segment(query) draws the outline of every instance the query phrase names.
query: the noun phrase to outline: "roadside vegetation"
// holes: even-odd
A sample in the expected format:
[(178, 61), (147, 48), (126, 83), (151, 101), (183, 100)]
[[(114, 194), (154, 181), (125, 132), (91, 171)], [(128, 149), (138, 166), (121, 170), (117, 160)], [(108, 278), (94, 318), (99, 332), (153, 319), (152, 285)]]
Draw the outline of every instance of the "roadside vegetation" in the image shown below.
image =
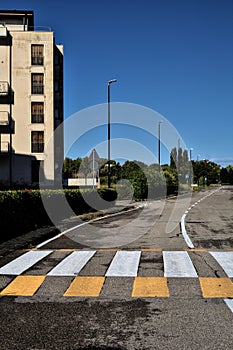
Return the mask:
[[(99, 177), (100, 181), (100, 189), (98, 189), (98, 195), (94, 189), (78, 189), (78, 188), (59, 190), (52, 189), (48, 190), (43, 190), (43, 197), (51, 203), (51, 207), (55, 210), (60, 196), (65, 195), (68, 202), (74, 213), (78, 215), (97, 210), (91, 207), (90, 203), (94, 201), (99, 209), (104, 209), (109, 205), (114, 205), (115, 198), (122, 199), (132, 199), (136, 200), (155, 199), (171, 195), (177, 195), (179, 185), (179, 191), (199, 190), (213, 185), (222, 184), (233, 184), (233, 166), (222, 168), (217, 164), (207, 160), (195, 161), (188, 161), (188, 151), (174, 148), (171, 152), (170, 157), (170, 164), (163, 164), (160, 168), (158, 164), (148, 165), (142, 162), (136, 161), (127, 161), (122, 165), (111, 160), (111, 189), (107, 189), (108, 177), (108, 173), (107, 160), (102, 158), (98, 159), (99, 165), (99, 170), (94, 175)], [(0, 241), (6, 240), (26, 232), (45, 226), (52, 224), (44, 208), (41, 197), (41, 191), (38, 189), (17, 189), (5, 190), (0, 191), (0, 214), (1, 230)], [(67, 157), (64, 162), (64, 178), (93, 177), (88, 158), (74, 160)], [(67, 218), (67, 213), (62, 208), (59, 214), (62, 219)], [(98, 204), (99, 196), (105, 200)]]

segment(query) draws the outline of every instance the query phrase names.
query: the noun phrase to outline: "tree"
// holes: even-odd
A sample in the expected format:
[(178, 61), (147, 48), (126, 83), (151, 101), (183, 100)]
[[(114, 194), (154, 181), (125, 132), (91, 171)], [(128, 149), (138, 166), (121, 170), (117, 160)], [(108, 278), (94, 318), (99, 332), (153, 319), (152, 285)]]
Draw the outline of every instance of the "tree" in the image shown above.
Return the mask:
[(166, 181), (161, 170), (160, 172), (158, 164), (153, 164), (148, 166), (145, 170), (145, 174), (147, 181), (149, 198), (154, 198), (152, 199), (164, 197), (166, 194)]
[(233, 182), (233, 166), (230, 165), (225, 168), (222, 168), (220, 171), (220, 179), (221, 183), (227, 184), (231, 184), (232, 186)]
[(170, 155), (170, 167), (172, 168), (176, 168), (177, 160), (177, 151), (176, 147), (172, 149)]

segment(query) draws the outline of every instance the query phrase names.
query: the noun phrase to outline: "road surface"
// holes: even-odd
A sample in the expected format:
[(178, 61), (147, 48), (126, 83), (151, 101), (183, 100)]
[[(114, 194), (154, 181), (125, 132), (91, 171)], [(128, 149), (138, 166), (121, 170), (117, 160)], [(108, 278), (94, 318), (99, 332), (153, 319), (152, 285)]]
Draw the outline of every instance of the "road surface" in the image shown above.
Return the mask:
[[(221, 189), (195, 193), (186, 207), (187, 198), (182, 198), (177, 207), (176, 198), (149, 203), (143, 208), (80, 226), (55, 239), (45, 242), (33, 249), (16, 249), (2, 256), (0, 266), (0, 349), (38, 350), (61, 349), (116, 349), (120, 350), (137, 349), (177, 349), (188, 349), (231, 350), (233, 341), (232, 325), (233, 317), (233, 247), (232, 243), (233, 231), (233, 187), (225, 187)], [(179, 223), (182, 213), (187, 210), (185, 221), (187, 233), (195, 248), (189, 249), (183, 237)]]

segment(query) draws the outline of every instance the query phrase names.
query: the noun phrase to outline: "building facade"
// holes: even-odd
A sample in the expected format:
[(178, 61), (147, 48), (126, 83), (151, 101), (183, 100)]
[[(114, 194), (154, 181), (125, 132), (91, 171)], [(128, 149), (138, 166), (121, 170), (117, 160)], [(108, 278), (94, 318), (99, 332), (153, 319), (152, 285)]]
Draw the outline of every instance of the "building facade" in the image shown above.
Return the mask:
[[(11, 186), (16, 185), (37, 185), (40, 181), (47, 185), (52, 185), (60, 180), (63, 160), (63, 72), (63, 46), (55, 44), (54, 34), (50, 29), (34, 27), (34, 16), (33, 11), (0, 11), (0, 184)], [(39, 179), (39, 169), (42, 169)]]

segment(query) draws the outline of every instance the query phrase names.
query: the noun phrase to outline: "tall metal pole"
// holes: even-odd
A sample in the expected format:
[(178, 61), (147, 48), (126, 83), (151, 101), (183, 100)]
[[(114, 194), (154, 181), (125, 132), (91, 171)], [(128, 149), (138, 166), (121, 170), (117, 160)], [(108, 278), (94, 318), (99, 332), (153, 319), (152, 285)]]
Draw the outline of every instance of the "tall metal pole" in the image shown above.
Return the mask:
[(193, 148), (190, 148), (190, 175), (189, 179), (190, 181), (190, 186), (191, 186), (193, 181), (192, 176), (192, 154)]
[(159, 171), (160, 173), (161, 161), (161, 133), (160, 126), (162, 122), (163, 121), (159, 121), (158, 124), (158, 157)]
[(110, 161), (110, 146), (111, 134), (111, 130), (110, 125), (111, 127), (110, 114), (110, 87), (111, 83), (113, 83), (117, 81), (118, 80), (115, 79), (108, 81), (108, 188), (112, 187), (111, 186), (111, 178)]

